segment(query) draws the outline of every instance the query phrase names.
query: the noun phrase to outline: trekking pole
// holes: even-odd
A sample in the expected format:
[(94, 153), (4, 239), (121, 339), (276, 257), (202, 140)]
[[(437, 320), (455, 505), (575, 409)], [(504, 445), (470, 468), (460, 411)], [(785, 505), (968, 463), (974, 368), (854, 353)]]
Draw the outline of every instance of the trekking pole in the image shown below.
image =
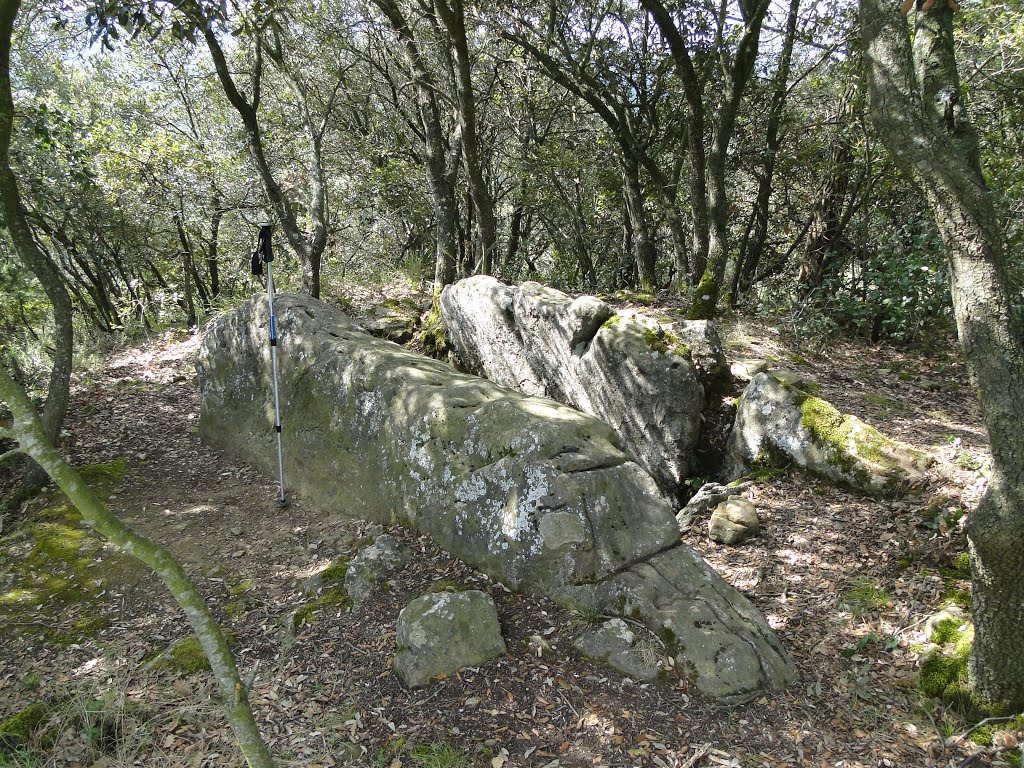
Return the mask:
[(256, 254), (253, 259), (253, 272), (258, 275), (257, 268), (259, 260), (266, 265), (266, 279), (270, 324), (270, 350), (274, 405), (276, 443), (279, 474), (279, 491), (277, 502), (278, 507), (287, 507), (285, 492), (281, 421), (277, 363), (277, 341), (272, 268), (273, 257), (271, 236), (272, 224), (261, 224)]

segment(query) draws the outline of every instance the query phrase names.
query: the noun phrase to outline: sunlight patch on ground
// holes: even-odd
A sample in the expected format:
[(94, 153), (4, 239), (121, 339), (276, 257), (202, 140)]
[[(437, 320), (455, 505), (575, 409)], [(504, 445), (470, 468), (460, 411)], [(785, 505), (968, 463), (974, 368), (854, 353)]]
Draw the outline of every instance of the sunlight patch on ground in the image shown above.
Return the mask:
[(72, 676), (77, 678), (92, 675), (104, 674), (111, 671), (109, 660), (99, 657), (95, 657), (83, 663), (73, 670)]

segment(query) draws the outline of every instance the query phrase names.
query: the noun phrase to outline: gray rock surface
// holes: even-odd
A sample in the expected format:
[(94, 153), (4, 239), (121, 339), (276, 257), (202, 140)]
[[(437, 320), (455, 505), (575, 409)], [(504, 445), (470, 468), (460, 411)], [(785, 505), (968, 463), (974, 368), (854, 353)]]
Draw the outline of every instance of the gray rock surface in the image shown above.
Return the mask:
[(484, 592), (472, 590), (458, 593), (445, 592), (427, 595), (414, 599), (400, 612), (396, 626), (397, 650), (394, 663), (394, 672), (405, 686), (412, 688), (428, 686), (439, 675), (453, 674), (462, 668), (479, 665), (505, 654), (507, 650), (501, 634), (497, 612), (492, 598)]
[(573, 297), (531, 281), (511, 288), (488, 276), (475, 276), (445, 288), (440, 299), (441, 313), (453, 350), (466, 368), (497, 383), (531, 394), (542, 394), (598, 417), (614, 428), (627, 452), (652, 474), (664, 494), (679, 499), (682, 484), (690, 472), (705, 402), (705, 381), (729, 374), (715, 328), (706, 322), (664, 324), (632, 311), (617, 312), (607, 304), (592, 296)]
[(894, 496), (909, 487), (926, 482), (925, 471), (931, 462), (927, 454), (886, 437), (873, 427), (852, 416), (842, 414), (827, 402), (810, 394), (793, 383), (801, 381), (786, 372), (771, 371), (756, 375), (743, 394), (727, 446), (723, 470), (726, 479), (737, 479), (759, 467), (795, 464), (811, 474), (861, 493), (877, 496)]
[(404, 343), (412, 339), (420, 320), (418, 308), (411, 302), (389, 302), (375, 307), (367, 317), (360, 318), (358, 322), (369, 334), (398, 343)]
[[(458, 282), (456, 291), (450, 285), (441, 292), (440, 309), (450, 348), (462, 369), (528, 395), (543, 396), (547, 394), (544, 382), (532, 369), (523, 352), (522, 341), (516, 330), (513, 309), (515, 290), (491, 277), (478, 276)], [(491, 353), (485, 357), (473, 353), (481, 338), (487, 338)]]
[(713, 512), (709, 521), (709, 537), (715, 542), (728, 545), (736, 545), (759, 533), (761, 525), (755, 506), (749, 501), (739, 498), (731, 498), (720, 503)]
[(765, 372), (769, 369), (769, 365), (766, 360), (757, 358), (745, 358), (743, 359), (737, 359), (731, 362), (730, 368), (733, 379), (743, 383), (748, 383), (759, 373)]
[(344, 581), (345, 589), (355, 604), (359, 604), (369, 596), (375, 586), (408, 562), (409, 554), (400, 542), (388, 534), (382, 534), (370, 545), (359, 551), (349, 562)]
[[(277, 303), (284, 454), (290, 491), (323, 508), (372, 521), (395, 521), (428, 534), (442, 547), (510, 587), (551, 597), (563, 604), (593, 607), (620, 616), (628, 601), (633, 617), (658, 634), (666, 621), (681, 638), (679, 656), (692, 660), (696, 687), (720, 698), (738, 700), (786, 685), (793, 679), (793, 668), (770, 629), (745, 598), (681, 544), (673, 510), (649, 475), (620, 450), (615, 432), (602, 421), (546, 399), (525, 396), (368, 335), (339, 310), (304, 296), (280, 295)], [(208, 442), (275, 475), (276, 471), (265, 298), (257, 296), (211, 323), (197, 360), (202, 400), (199, 431)]]
[(697, 492), (676, 515), (681, 532), (685, 533), (691, 529), (696, 520), (708, 516), (718, 505), (731, 497), (741, 495), (754, 484), (748, 481), (734, 485), (723, 485), (713, 482), (704, 484)]
[(620, 618), (613, 618), (596, 627), (584, 631), (574, 642), (574, 647), (587, 657), (606, 664), (632, 679), (647, 682), (657, 678), (659, 671), (657, 658), (652, 646), (658, 642), (653, 638), (649, 639), (650, 646), (645, 650), (639, 635)]
[[(595, 595), (599, 605), (619, 607), (618, 613), (640, 621), (664, 642), (680, 674), (695, 681), (699, 691), (728, 703), (742, 703), (758, 696), (760, 690), (779, 690), (795, 680), (795, 669), (776, 638), (752, 604), (744, 596), (737, 600), (733, 588), (722, 581), (706, 562), (685, 546), (677, 546), (630, 568), (596, 586)], [(720, 610), (724, 602), (730, 607), (727, 611)]]

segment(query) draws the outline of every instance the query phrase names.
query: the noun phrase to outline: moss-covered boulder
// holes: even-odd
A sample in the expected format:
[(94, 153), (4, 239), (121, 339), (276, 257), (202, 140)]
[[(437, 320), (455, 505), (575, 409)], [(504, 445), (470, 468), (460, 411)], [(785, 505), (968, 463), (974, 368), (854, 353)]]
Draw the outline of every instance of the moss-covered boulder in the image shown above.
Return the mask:
[(603, 419), (617, 431), (627, 452), (652, 474), (663, 493), (682, 501), (684, 481), (690, 474), (705, 401), (705, 385), (710, 377), (728, 375), (715, 329), (705, 322), (667, 324), (627, 309), (620, 312), (593, 296), (573, 297), (531, 281), (511, 288), (488, 276), (475, 276), (445, 288), (439, 301), (442, 315), (455, 354), (467, 369), (508, 387), (531, 394), (541, 394)]
[(444, 592), (425, 595), (412, 601), (400, 612), (396, 625), (397, 650), (393, 670), (405, 686), (412, 688), (427, 686), (439, 676), (447, 675), (469, 666), (477, 666), (505, 654), (507, 650), (502, 636), (496, 608), (492, 598), (483, 591), (470, 590), (457, 593)]
[(368, 332), (375, 336), (399, 343), (406, 343), (412, 339), (420, 323), (420, 311), (418, 305), (412, 301), (388, 300), (372, 308), (368, 314), (357, 321)]
[(829, 403), (800, 388), (784, 375), (766, 372), (756, 375), (744, 392), (727, 446), (724, 473), (728, 480), (742, 477), (762, 467), (779, 467), (793, 464), (814, 475), (852, 490), (874, 496), (893, 496), (926, 481), (925, 471), (932, 461), (928, 455), (910, 446), (888, 438), (874, 428), (854, 416), (843, 414)]
[[(685, 613), (670, 620), (687, 639), (682, 656), (693, 657), (697, 688), (728, 698), (779, 688), (792, 680), (792, 667), (770, 629), (749, 602), (681, 544), (673, 509), (647, 473), (620, 449), (617, 436), (606, 423), (548, 399), (529, 397), (366, 334), (341, 311), (304, 296), (281, 295), (277, 307), (284, 456), (289, 487), (320, 506), (374, 521), (395, 521), (431, 535), (440, 546), (512, 588), (550, 596), (564, 604), (593, 606), (615, 613), (637, 589), (645, 598), (633, 602), (636, 619), (660, 627), (676, 606)], [(202, 403), (199, 429), (207, 441), (274, 474), (276, 465), (265, 297), (256, 297), (210, 325), (198, 361)], [(657, 558), (662, 565), (640, 577), (631, 570)], [(731, 650), (743, 647), (749, 650), (740, 669)]]

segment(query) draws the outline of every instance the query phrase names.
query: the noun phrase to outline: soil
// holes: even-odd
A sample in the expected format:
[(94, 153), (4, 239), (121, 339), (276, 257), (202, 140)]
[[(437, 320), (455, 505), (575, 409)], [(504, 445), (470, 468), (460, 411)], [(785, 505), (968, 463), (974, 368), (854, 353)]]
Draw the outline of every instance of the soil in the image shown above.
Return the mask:
[[(487, 766), (813, 766), (840, 768), (1004, 765), (1012, 742), (985, 749), (962, 737), (970, 726), (939, 703), (922, 700), (915, 685), (923, 622), (943, 605), (951, 590), (970, 586), (947, 570), (964, 548), (963, 519), (984, 491), (985, 437), (962, 363), (953, 350), (924, 353), (847, 341), (818, 350), (769, 325), (735, 321), (729, 330), (730, 356), (767, 358), (812, 378), (832, 403), (937, 456), (932, 487), (902, 501), (865, 500), (795, 473), (758, 484), (749, 494), (763, 517), (763, 534), (738, 548), (715, 545), (697, 524), (685, 539), (766, 615), (799, 668), (800, 680), (787, 690), (740, 707), (723, 707), (696, 694), (683, 680), (639, 685), (576, 654), (571, 641), (590, 620), (545, 601), (513, 593), (406, 530), (387, 530), (415, 551), (414, 561), (358, 608), (325, 605), (296, 634), (288, 630), (290, 615), (312, 600), (304, 581), (339, 557), (352, 557), (373, 532), (340, 509), (322, 510), (300, 499), (278, 509), (276, 481), (207, 448), (197, 435), (198, 401), (193, 361), (200, 337), (170, 335), (112, 355), (76, 379), (63, 449), (76, 464), (128, 459), (128, 474), (109, 506), (132, 525), (165, 544), (186, 566), (234, 639), (238, 661), (264, 734), (282, 765)], [(147, 662), (190, 633), (185, 618), (155, 577), (136, 572), (113, 583), (96, 606), (110, 624), (93, 638), (63, 646), (48, 643), (26, 623), (0, 643), (0, 720), (39, 700), (53, 704), (47, 735), (34, 743), (36, 758), (0, 756), (0, 764), (80, 766), (242, 766), (207, 673), (182, 674)], [(509, 651), (505, 658), (437, 681), (425, 690), (404, 690), (391, 671), (397, 613), (409, 600), (429, 590), (454, 586), (483, 589), (495, 597)], [(32, 606), (32, 622), (60, 623), (59, 606)], [(854, 588), (867, 584), (878, 589), (867, 604)]]

